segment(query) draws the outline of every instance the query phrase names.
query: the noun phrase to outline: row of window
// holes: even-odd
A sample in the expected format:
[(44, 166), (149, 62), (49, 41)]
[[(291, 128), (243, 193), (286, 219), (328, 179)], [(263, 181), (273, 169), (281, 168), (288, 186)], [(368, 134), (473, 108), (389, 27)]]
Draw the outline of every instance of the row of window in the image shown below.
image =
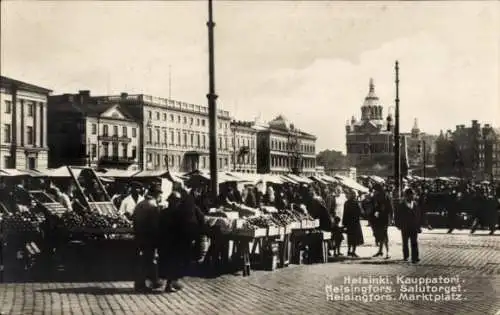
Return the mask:
[[(23, 104), (26, 106), (26, 115), (29, 117), (33, 117), (35, 112), (35, 107), (36, 103), (34, 102), (28, 101)], [(5, 100), (4, 103), (4, 113), (7, 114), (11, 114), (12, 112), (12, 102), (8, 100)]]
[[(121, 130), (121, 134), (119, 134), (119, 126), (115, 125), (110, 125), (104, 124), (103, 127), (103, 136), (107, 136), (110, 135), (109, 128), (111, 127), (113, 132), (112, 135), (114, 136), (118, 136), (127, 137), (128, 135), (128, 127), (126, 126), (122, 126)], [(97, 132), (97, 124), (93, 123), (91, 126), (91, 134), (96, 136)], [(135, 138), (137, 137), (137, 128), (133, 127), (131, 128), (132, 132), (132, 137)]]
[[(35, 140), (35, 135), (34, 128), (31, 126), (26, 126), (25, 140), (25, 144), (29, 145), (33, 145)], [(12, 128), (10, 124), (4, 124), (3, 131), (3, 143), (12, 143)]]
[[(132, 153), (129, 157), (128, 150), (128, 143), (121, 143), (121, 149), (119, 143), (111, 143), (111, 153), (110, 150), (110, 144), (107, 142), (102, 142), (102, 151), (97, 154), (97, 144), (91, 144), (90, 149), (90, 155), (91, 159), (95, 159), (99, 156), (114, 157), (121, 157), (126, 158), (130, 157), (133, 159), (137, 159), (137, 146), (132, 146)], [(120, 148), (121, 150), (121, 156), (120, 153)]]
[[(294, 150), (294, 144), (290, 143), (287, 141), (271, 140), (271, 150), (286, 151)], [(303, 144), (296, 144), (298, 145), (301, 152), (310, 153), (315, 153), (315, 148), (313, 145)]]
[[(288, 158), (290, 157), (280, 156), (271, 156), (271, 167), (281, 167), (288, 168), (292, 166), (292, 161)], [(302, 167), (305, 168), (314, 168), (315, 166), (315, 161), (311, 159), (303, 159), (301, 163)]]
[[(146, 143), (150, 144), (154, 143), (159, 144), (165, 144), (170, 143), (170, 145), (181, 146), (191, 145), (191, 147), (204, 148), (208, 148), (208, 135), (204, 134), (199, 134), (184, 132), (177, 131), (169, 130), (171, 131), (164, 130), (162, 131), (158, 128), (154, 130), (154, 138), (153, 136), (153, 128), (149, 128), (146, 137)], [(218, 139), (218, 148), (228, 150), (230, 145), (231, 149), (234, 145), (234, 138), (220, 137)], [(236, 141), (238, 149), (243, 146), (247, 146), (251, 148), (255, 148), (255, 142), (253, 139), (237, 138)], [(164, 137), (160, 137), (162, 133)]]
[[(192, 126), (196, 124), (196, 126), (202, 126), (202, 127), (206, 126), (206, 120), (202, 118), (196, 118), (196, 120), (192, 117), (183, 116), (179, 115), (169, 114), (168, 116), (170, 122), (173, 123), (175, 122), (179, 124), (189, 125)], [(167, 121), (167, 113), (161, 113), (157, 110), (153, 115), (153, 111), (149, 110), (147, 116), (149, 120), (153, 120), (153, 118), (158, 121), (160, 120)], [(219, 122), (219, 129), (228, 129), (228, 123)]]
[[(157, 167), (162, 166), (167, 166), (167, 162), (169, 167), (175, 167), (182, 168), (183, 164), (182, 162), (183, 160), (181, 155), (165, 155), (149, 153), (147, 155), (147, 162), (152, 164)], [(205, 156), (199, 157), (199, 164), (200, 162), (199, 168), (204, 169), (209, 168), (209, 158)], [(218, 168), (227, 168), (229, 165), (229, 161), (227, 157), (225, 158), (219, 158)]]

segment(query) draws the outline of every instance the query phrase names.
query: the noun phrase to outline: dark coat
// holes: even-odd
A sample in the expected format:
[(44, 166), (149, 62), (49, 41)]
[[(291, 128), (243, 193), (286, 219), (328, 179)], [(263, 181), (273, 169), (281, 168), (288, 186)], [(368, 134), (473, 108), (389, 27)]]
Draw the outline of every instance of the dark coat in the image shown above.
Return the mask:
[(158, 239), (159, 224), (159, 208), (155, 200), (150, 198), (147, 198), (136, 205), (133, 216), (133, 225), (135, 237), (139, 244), (148, 245), (156, 244)]
[(308, 209), (311, 216), (315, 219), (319, 219), (320, 223), (320, 229), (328, 231), (331, 230), (332, 224), (332, 220), (324, 202), (320, 197), (316, 197), (311, 199)]
[(343, 215), (342, 224), (345, 228), (347, 233), (347, 237), (348, 245), (353, 245), (355, 246), (364, 244), (364, 239), (360, 222), (361, 216), (361, 208), (357, 200), (353, 199), (348, 199), (344, 205), (344, 211)]
[(370, 222), (374, 228), (387, 228), (390, 222), (390, 220), (393, 211), (392, 207), (392, 203), (389, 197), (386, 194), (378, 193), (372, 198), (373, 203), (372, 204), (373, 209), (372, 213), (370, 217)]
[(401, 230), (411, 232), (420, 232), (422, 219), (421, 212), (417, 204), (413, 201), (412, 208), (408, 207), (407, 203), (404, 201), (399, 204), (397, 211), (395, 213), (395, 222), (397, 227)]

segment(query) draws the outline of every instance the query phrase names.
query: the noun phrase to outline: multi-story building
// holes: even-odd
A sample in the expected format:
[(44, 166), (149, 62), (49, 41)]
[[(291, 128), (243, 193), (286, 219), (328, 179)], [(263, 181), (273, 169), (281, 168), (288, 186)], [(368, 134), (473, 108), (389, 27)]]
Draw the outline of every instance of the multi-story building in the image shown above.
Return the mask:
[(406, 138), (407, 142), (408, 160), (409, 167), (413, 169), (420, 169), (424, 166), (432, 166), (434, 163), (435, 154), (436, 150), (436, 142), (437, 136), (432, 135), (422, 132), (418, 126), (417, 118), (415, 118), (413, 127), (410, 133), (403, 133)]
[(392, 117), (389, 115), (384, 121), (383, 114), (383, 107), (380, 103), (379, 99), (375, 92), (375, 87), (372, 79), (370, 78), (369, 91), (361, 108), (361, 118), (359, 121), (353, 116), (350, 122), (346, 122), (346, 136), (347, 158), (350, 165), (354, 167), (362, 174), (387, 176), (393, 174), (394, 156), (394, 131)]
[[(141, 94), (137, 95), (130, 95), (123, 93), (119, 96), (105, 96), (95, 97), (101, 102), (117, 102), (134, 117), (139, 126), (139, 148), (138, 162), (141, 169), (152, 170), (167, 169), (182, 172), (189, 172), (193, 170), (209, 168), (209, 132), (208, 107)], [(230, 140), (231, 136), (229, 111), (218, 110), (217, 119), (217, 132), (218, 164), (219, 170), (230, 170)]]
[(231, 169), (236, 172), (255, 173), (257, 172), (257, 130), (253, 127), (254, 122), (232, 121), (230, 125), (232, 137), (231, 140)]
[(316, 137), (312, 135), (299, 130), (287, 121), (284, 117), (280, 115), (269, 123), (267, 126), (256, 126), (257, 132), (257, 167), (258, 173), (285, 174), (289, 173), (302, 174), (308, 176), (314, 175), (316, 166), (316, 154), (315, 147)]
[(1, 76), (0, 81), (0, 168), (35, 169), (42, 169), (47, 168), (48, 158), (47, 133), (47, 100), (51, 90), (27, 83)]
[(485, 178), (496, 181), (500, 180), (500, 128), (493, 128), (488, 125), (484, 125), (483, 132), (485, 136), (484, 143), (484, 168)]
[(90, 91), (81, 91), (77, 94), (66, 94), (49, 97), (49, 121), (48, 135), (50, 150), (50, 167), (57, 167), (63, 165), (86, 165), (95, 167), (126, 168), (138, 163), (140, 143), (139, 126), (132, 115), (116, 102), (102, 102), (97, 98), (90, 97)]
[(464, 125), (457, 125), (454, 131), (448, 130), (445, 135), (442, 131), (436, 142), (436, 164), (440, 175), (452, 175), (466, 178), (487, 179), (491, 177), (493, 164), (493, 146), (494, 136), (489, 134), (493, 133), (493, 128), (487, 124), (482, 128), (476, 119), (469, 128)]

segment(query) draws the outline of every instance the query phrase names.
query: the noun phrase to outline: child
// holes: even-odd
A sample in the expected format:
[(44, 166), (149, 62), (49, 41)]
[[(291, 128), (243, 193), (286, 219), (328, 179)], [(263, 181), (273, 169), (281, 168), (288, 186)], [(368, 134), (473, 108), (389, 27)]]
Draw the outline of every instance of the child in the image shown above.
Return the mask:
[(334, 243), (334, 256), (337, 257), (342, 255), (341, 251), (340, 253), (340, 248), (341, 244), (344, 239), (343, 232), (343, 228), (340, 227), (340, 223), (341, 221), (340, 217), (336, 216), (334, 220), (332, 231), (332, 236)]

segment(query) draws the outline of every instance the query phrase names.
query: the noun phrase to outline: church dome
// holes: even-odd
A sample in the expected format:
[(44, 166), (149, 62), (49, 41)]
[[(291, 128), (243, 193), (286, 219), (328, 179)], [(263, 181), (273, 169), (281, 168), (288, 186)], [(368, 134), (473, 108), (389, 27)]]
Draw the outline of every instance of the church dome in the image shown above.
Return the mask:
[(276, 118), (269, 122), (269, 126), (274, 128), (283, 129), (287, 129), (291, 126), (288, 120), (282, 115), (280, 115), (276, 117)]
[(368, 94), (365, 98), (364, 105), (362, 106), (369, 107), (374, 106), (378, 106), (379, 104), (379, 99), (375, 92), (375, 88), (374, 83), (372, 78), (371, 77), (369, 84), (369, 90)]

